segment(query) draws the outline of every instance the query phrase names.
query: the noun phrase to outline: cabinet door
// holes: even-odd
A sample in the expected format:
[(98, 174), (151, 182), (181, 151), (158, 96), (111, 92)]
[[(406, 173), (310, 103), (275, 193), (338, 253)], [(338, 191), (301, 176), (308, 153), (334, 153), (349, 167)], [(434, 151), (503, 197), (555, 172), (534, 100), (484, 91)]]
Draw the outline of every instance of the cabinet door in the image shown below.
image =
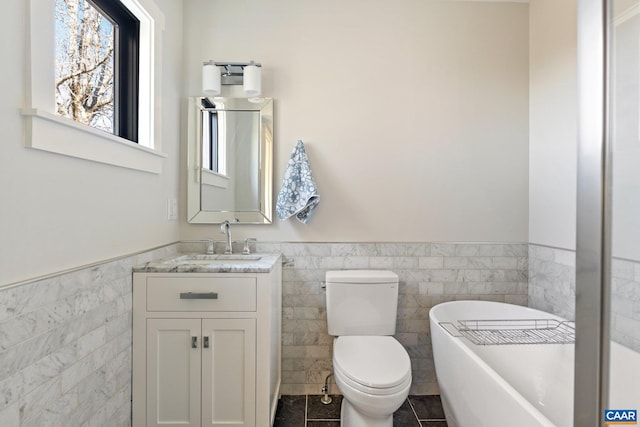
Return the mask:
[(202, 425), (222, 427), (230, 426), (239, 427), (255, 427), (255, 421), (256, 383), (255, 379), (256, 367), (256, 328), (255, 319), (202, 319), (203, 340), (208, 338), (209, 343), (204, 345), (202, 351)]
[(201, 404), (200, 397), (201, 379), (200, 375), (201, 359), (200, 339), (201, 325), (201, 319), (147, 319), (147, 427), (187, 426), (200, 427), (201, 423)]

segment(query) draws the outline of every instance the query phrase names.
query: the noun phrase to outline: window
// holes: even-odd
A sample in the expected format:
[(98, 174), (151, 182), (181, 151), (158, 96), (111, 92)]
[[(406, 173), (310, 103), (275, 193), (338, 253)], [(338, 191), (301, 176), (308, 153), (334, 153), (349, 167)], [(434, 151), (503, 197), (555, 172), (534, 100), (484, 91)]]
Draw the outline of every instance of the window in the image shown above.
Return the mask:
[[(26, 74), (27, 88), (25, 99), (26, 104), (21, 111), (25, 121), (25, 135), (24, 142), (26, 147), (91, 161), (152, 173), (161, 173), (167, 155), (162, 152), (161, 118), (156, 100), (162, 87), (162, 68), (155, 65), (162, 56), (164, 15), (154, 0), (75, 0), (78, 4), (87, 2), (101, 17), (93, 23), (100, 26), (99, 35), (105, 36), (113, 29), (113, 99), (111, 124), (104, 118), (94, 121), (96, 128), (59, 115), (56, 103), (56, 52), (55, 39), (57, 29), (61, 26), (56, 17), (57, 7), (67, 7), (61, 0), (25, 0), (28, 6), (29, 30)], [(99, 95), (110, 96), (104, 91), (93, 92), (96, 97), (87, 101), (88, 106), (99, 102)], [(109, 37), (105, 37), (106, 42), (96, 44), (96, 52), (109, 48)], [(137, 46), (131, 49), (132, 41), (131, 34), (137, 35)], [(129, 31), (129, 22), (138, 27), (137, 31)], [(130, 71), (122, 71), (122, 64), (130, 66)], [(118, 8), (124, 15), (112, 10), (112, 6)], [(113, 131), (102, 131), (100, 125)], [(128, 99), (122, 95), (123, 90), (127, 93)], [(107, 79), (107, 68), (103, 79)]]
[(226, 134), (227, 112), (223, 110), (216, 110), (214, 104), (207, 98), (202, 98), (202, 154), (203, 168), (222, 175), (227, 175), (227, 159), (226, 146), (227, 136)]
[(138, 138), (138, 75), (140, 22), (120, 1), (106, 0), (56, 0), (55, 11), (55, 37), (56, 41), (55, 62), (55, 88), (56, 114), (135, 142)]

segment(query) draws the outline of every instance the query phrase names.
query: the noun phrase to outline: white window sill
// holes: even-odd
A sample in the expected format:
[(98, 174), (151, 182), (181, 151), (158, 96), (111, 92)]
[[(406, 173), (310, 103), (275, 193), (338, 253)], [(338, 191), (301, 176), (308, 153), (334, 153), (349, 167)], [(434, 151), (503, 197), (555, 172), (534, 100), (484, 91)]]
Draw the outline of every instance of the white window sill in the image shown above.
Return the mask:
[(26, 117), (26, 129), (25, 146), (31, 148), (42, 150), (64, 155), (141, 171), (158, 174), (162, 172), (163, 160), (168, 157), (166, 154), (140, 145), (125, 139), (87, 126), (39, 109), (30, 108), (21, 110), (22, 115)]
[(227, 189), (228, 187), (230, 178), (224, 174), (220, 174), (204, 168), (202, 170), (202, 183), (209, 186)]

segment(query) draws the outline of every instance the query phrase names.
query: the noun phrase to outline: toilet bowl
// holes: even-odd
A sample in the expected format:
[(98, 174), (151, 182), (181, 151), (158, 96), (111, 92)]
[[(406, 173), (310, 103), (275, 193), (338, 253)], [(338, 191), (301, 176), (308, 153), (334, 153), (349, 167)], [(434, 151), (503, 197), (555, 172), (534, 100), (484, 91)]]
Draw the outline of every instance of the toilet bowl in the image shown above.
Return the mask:
[(341, 426), (346, 427), (393, 427), (393, 414), (407, 398), (411, 384), (411, 370), (409, 356), (400, 343), (390, 336), (345, 336), (334, 339), (333, 369), (336, 382), (344, 397), (341, 412)]

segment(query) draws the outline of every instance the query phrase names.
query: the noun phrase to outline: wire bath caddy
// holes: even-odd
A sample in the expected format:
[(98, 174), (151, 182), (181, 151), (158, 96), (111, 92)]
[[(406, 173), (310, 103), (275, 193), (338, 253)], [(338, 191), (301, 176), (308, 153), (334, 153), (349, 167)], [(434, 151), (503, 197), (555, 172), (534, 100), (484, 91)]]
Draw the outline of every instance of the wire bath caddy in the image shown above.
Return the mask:
[(449, 322), (442, 322), (438, 324), (451, 335), (458, 338), (464, 337), (476, 345), (505, 345), (528, 344), (570, 344), (575, 342), (575, 329), (574, 322), (551, 319), (492, 319), (490, 320), (458, 320), (456, 324)]

